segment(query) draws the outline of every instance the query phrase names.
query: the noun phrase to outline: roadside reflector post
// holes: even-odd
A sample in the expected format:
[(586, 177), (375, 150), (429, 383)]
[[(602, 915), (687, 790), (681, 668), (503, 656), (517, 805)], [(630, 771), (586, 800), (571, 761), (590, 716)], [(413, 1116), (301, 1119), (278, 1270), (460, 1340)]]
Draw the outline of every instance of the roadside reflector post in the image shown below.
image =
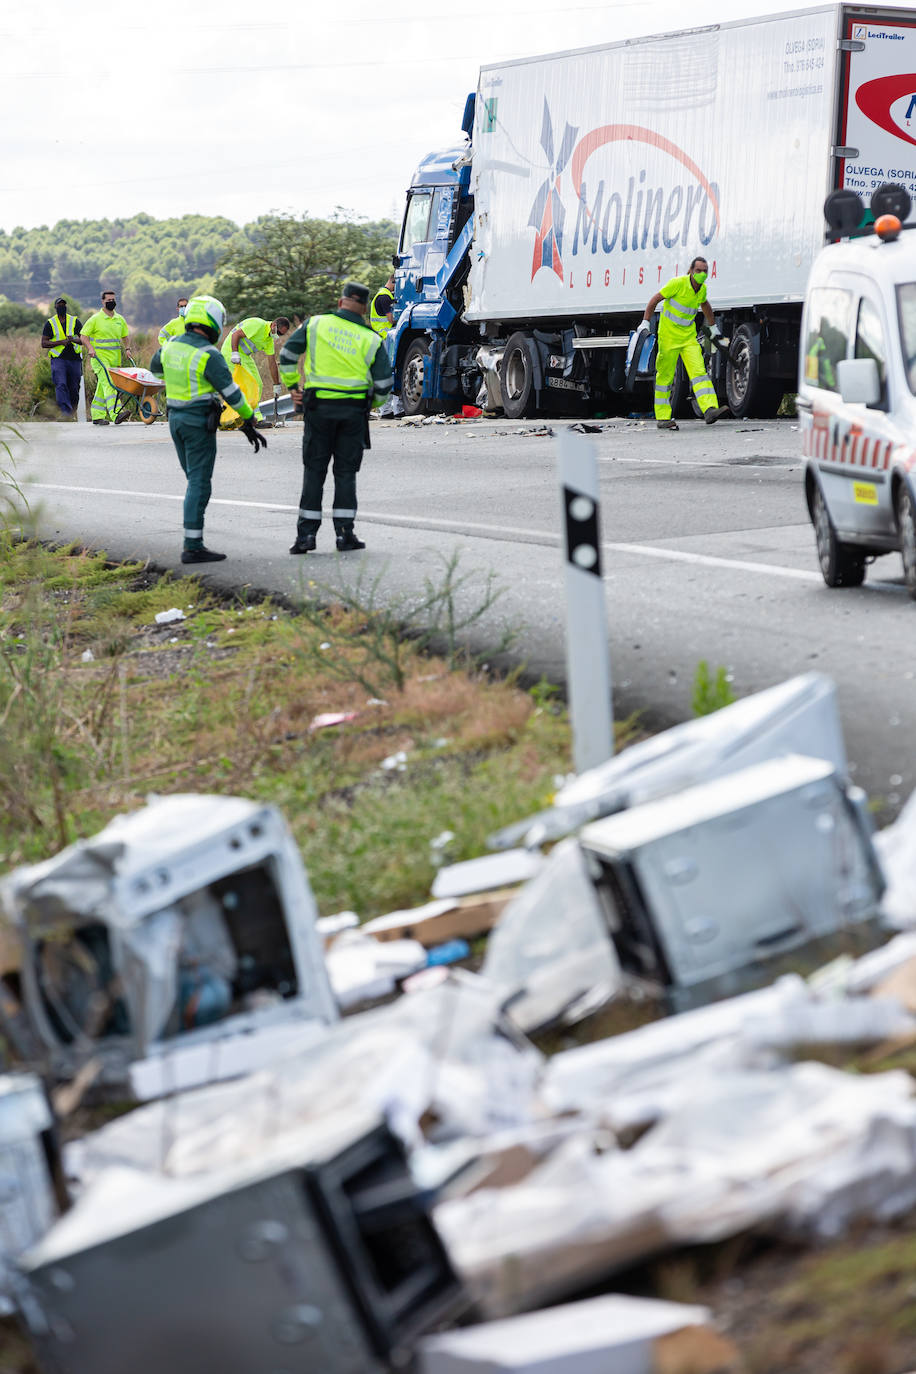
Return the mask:
[(561, 512), (564, 533), (568, 699), (573, 733), (573, 757), (577, 774), (607, 761), (614, 753), (611, 673), (605, 597), (602, 575), (598, 471), (594, 445), (565, 428), (557, 435)]

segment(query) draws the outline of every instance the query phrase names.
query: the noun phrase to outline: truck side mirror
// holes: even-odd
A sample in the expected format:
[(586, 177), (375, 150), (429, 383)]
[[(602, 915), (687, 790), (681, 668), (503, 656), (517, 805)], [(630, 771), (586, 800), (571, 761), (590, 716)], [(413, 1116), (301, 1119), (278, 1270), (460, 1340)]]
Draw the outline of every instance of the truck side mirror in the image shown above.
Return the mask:
[(837, 365), (837, 379), (842, 402), (849, 404), (877, 405), (881, 397), (881, 386), (877, 363), (873, 358), (841, 360)]

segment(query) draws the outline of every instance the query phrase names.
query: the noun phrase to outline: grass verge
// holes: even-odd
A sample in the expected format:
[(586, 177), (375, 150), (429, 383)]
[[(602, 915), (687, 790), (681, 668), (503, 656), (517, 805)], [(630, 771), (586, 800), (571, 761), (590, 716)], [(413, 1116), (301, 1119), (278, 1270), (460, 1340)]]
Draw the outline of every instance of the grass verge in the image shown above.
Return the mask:
[[(171, 578), (139, 565), (111, 566), (103, 554), (8, 539), (0, 566), (0, 769), (7, 783), (0, 797), (0, 870), (45, 857), (80, 836), (92, 834), (114, 814), (141, 806), (148, 793), (192, 790), (243, 794), (280, 805), (299, 841), (322, 912), (350, 907), (365, 917), (426, 898), (438, 859), (429, 842), (447, 828), (455, 834), (444, 857), (453, 861), (481, 852), (488, 831), (546, 804), (569, 764), (569, 730), (564, 711), (544, 693), (524, 691), (511, 680), (494, 679), (468, 663), (423, 655), (410, 639), (399, 642), (395, 675), (381, 654), (373, 663), (374, 696), (365, 685), (366, 644), (378, 633), (357, 605), (299, 614), (266, 600), (220, 599), (195, 578)], [(338, 726), (318, 726), (316, 719), (331, 712), (352, 717)], [(179, 609), (184, 618), (159, 626), (156, 613)]]

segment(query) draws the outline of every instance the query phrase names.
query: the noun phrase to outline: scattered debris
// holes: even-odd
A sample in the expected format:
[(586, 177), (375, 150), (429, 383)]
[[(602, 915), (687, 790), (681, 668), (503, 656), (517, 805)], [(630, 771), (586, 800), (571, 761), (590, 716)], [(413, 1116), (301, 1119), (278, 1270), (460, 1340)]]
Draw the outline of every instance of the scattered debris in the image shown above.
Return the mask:
[(355, 711), (347, 712), (332, 712), (320, 713), (313, 718), (309, 726), (309, 731), (313, 731), (343, 724), (356, 719), (359, 713)]
[(429, 1204), (411, 1180), (404, 1150), (392, 1133), (363, 1113), (351, 1112), (317, 1121), (291, 1137), (261, 1138), (258, 1151), (227, 1166), (180, 1178), (139, 1174), (135, 1169), (111, 1171), (22, 1261), (29, 1291), (22, 1312), (42, 1364), (83, 1374), (162, 1374), (197, 1374), (205, 1350), (207, 1366), (232, 1374), (277, 1367), (279, 1350), (293, 1348), (294, 1358), (279, 1356), (283, 1365), (320, 1369), (323, 1374), (380, 1374), (392, 1355), (435, 1322), (459, 1315), (465, 1300), (429, 1214)]
[(11, 1264), (47, 1232), (58, 1211), (48, 1162), (54, 1153), (51, 1110), (40, 1079), (33, 1073), (0, 1076), (0, 1208), (3, 1214), (0, 1229), (0, 1317), (13, 1310), (10, 1301), (15, 1282)]
[[(0, 1266), (20, 1255), (8, 1284), (40, 1357), (80, 1374), (196, 1372), (202, 1340), (228, 1374), (271, 1363), (275, 1341), (301, 1344), (326, 1374), (373, 1374), (413, 1352), (421, 1374), (626, 1368), (636, 1374), (737, 1370), (737, 1355), (703, 1309), (614, 1296), (519, 1317), (674, 1247), (715, 1242), (747, 1231), (813, 1243), (865, 1222), (889, 1222), (916, 1206), (916, 1094), (904, 1070), (858, 1075), (801, 1056), (852, 1047), (876, 1055), (916, 1043), (916, 928), (857, 959), (848, 948), (805, 980), (795, 973), (748, 992), (748, 980), (773, 978), (775, 956), (837, 932), (878, 934), (879, 901), (895, 924), (916, 927), (916, 800), (873, 842), (863, 794), (849, 784), (833, 683), (809, 674), (668, 732), (575, 779), (559, 778), (556, 806), (494, 836), (495, 853), (438, 868), (427, 904), (365, 922), (348, 910), (319, 920), (298, 853), (278, 812), (233, 797), (166, 797), (0, 884), (12, 935), (0, 925), (0, 1015), (6, 1040), (65, 1080), (52, 1102), (70, 1112), (93, 1085), (125, 1087), (146, 1104), (67, 1145), (64, 1161), (78, 1204), (56, 1223), (57, 1200), (37, 1143), (52, 1117), (37, 1078), (0, 1079), (0, 1185), (44, 1203), (10, 1241), (0, 1232)], [(684, 1011), (545, 1059), (525, 1034), (578, 1020), (611, 1000)], [(490, 931), (480, 976), (449, 966), (471, 957), (470, 939)], [(478, 1318), (514, 1318), (442, 1333), (468, 1297)], [(436, 863), (456, 838), (446, 829), (427, 842)], [(342, 724), (358, 712), (318, 714), (309, 729)], [(403, 749), (382, 760), (383, 771), (405, 771)]]
[(598, 1369), (629, 1374), (676, 1374), (725, 1374), (739, 1368), (737, 1349), (712, 1328), (710, 1311), (704, 1307), (626, 1296), (610, 1295), (496, 1322), (492, 1322), (422, 1339), (418, 1347), (421, 1374), (558, 1374), (594, 1374)]
[(427, 966), (427, 953), (424, 947), (414, 940), (404, 939), (380, 942), (358, 930), (344, 931), (332, 944), (325, 955), (331, 984), (340, 1007), (344, 1010), (361, 1003), (388, 996), (395, 991), (397, 980)]
[(379, 766), (382, 770), (389, 771), (406, 771), (408, 756), (405, 751), (401, 750), (393, 754), (388, 756), (382, 760)]
[(186, 616), (180, 608), (173, 608), (160, 612), (155, 615), (155, 623), (162, 625), (185, 620)]
[(576, 840), (561, 841), (542, 868), (506, 908), (489, 941), (482, 972), (501, 992), (508, 1013), (520, 1028), (528, 1032), (553, 1021), (579, 1004), (593, 1008), (622, 990), (623, 975), (603, 911), (582, 851)]
[(491, 848), (503, 849), (522, 844), (532, 848), (577, 830), (585, 823), (787, 753), (796, 753), (831, 761), (839, 777), (846, 777), (848, 768), (835, 687), (830, 678), (810, 672), (748, 697), (706, 716), (689, 721), (633, 745), (607, 763), (587, 771), (560, 788), (553, 808), (506, 828), (489, 838)]
[[(176, 795), (158, 798), (134, 814), (118, 817), (92, 839), (78, 842), (47, 861), (15, 870), (0, 883), (0, 906), (16, 931), (21, 965), (21, 995), (15, 1020), (33, 1055), (45, 1054), (55, 1077), (69, 1078), (91, 1057), (102, 1059), (102, 1080), (149, 1095), (257, 1067), (256, 1029), (311, 1022), (322, 1028), (338, 1017), (315, 924), (317, 913), (299, 852), (278, 810), (233, 797)], [(227, 1042), (243, 1037), (245, 1048)]]
[(603, 432), (606, 427), (605, 425), (582, 421), (568, 427), (571, 431), (584, 434), (594, 434)]
[(499, 921), (506, 906), (516, 894), (518, 888), (504, 888), (471, 895), (459, 899), (449, 898), (435, 900), (421, 907), (391, 913), (364, 923), (361, 930), (381, 941), (405, 937), (415, 939), (428, 947), (456, 938), (469, 939), (489, 931)]
[(521, 882), (533, 877), (543, 865), (544, 859), (539, 852), (522, 849), (517, 849), (484, 856), (441, 868), (436, 875), (431, 890), (435, 898), (458, 897), (476, 892), (489, 891)]
[(86, 648), (81, 655), (81, 661), (85, 663), (94, 662), (95, 657), (91, 649)]

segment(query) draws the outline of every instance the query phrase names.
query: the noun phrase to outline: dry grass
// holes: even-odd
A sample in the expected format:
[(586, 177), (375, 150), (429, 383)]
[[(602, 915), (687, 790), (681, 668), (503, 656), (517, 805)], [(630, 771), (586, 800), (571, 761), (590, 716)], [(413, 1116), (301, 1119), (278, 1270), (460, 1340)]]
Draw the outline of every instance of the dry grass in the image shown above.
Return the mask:
[[(475, 671), (424, 658), (409, 642), (399, 647), (404, 686), (374, 700), (363, 685), (340, 676), (349, 655), (363, 662), (357, 616), (306, 619), (265, 603), (250, 605), (212, 600), (195, 579), (156, 578), (140, 567), (110, 569), (102, 556), (75, 549), (53, 551), (10, 544), (0, 570), (0, 764), (8, 785), (0, 794), (0, 868), (37, 859), (94, 830), (115, 812), (140, 805), (148, 791), (194, 790), (243, 793), (279, 803), (301, 842), (320, 904), (327, 911), (349, 906), (367, 915), (426, 898), (435, 869), (428, 841), (446, 827), (456, 832), (454, 859), (481, 852), (488, 832), (547, 803), (555, 776), (568, 768), (568, 732), (563, 713), (546, 709), (527, 692)], [(330, 711), (353, 712), (353, 720), (331, 729), (311, 729), (315, 717)], [(159, 627), (154, 614), (172, 606), (183, 607), (186, 620)], [(381, 769), (385, 757), (404, 751), (406, 769)], [(320, 647), (333, 641), (334, 655)]]

